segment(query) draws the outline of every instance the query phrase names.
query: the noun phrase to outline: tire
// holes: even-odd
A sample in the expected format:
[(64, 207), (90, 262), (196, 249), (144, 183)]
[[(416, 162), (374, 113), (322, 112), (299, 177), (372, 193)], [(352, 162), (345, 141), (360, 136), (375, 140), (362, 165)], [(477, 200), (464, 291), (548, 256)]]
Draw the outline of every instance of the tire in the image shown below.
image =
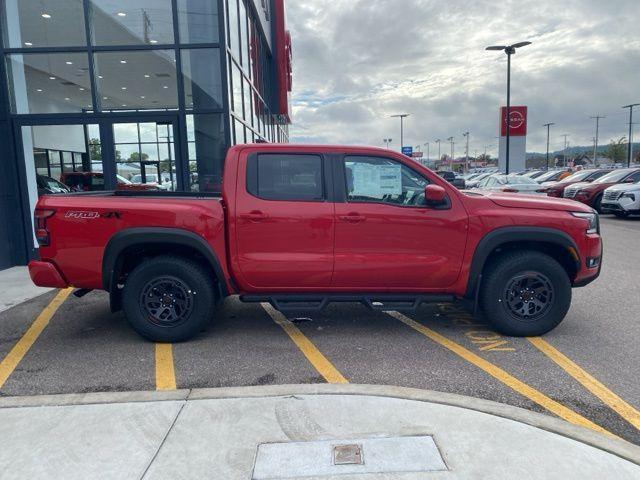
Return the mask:
[(596, 198), (594, 202), (594, 206), (593, 207), (598, 213), (602, 213), (601, 202), (602, 204), (603, 195), (601, 194), (599, 194)]
[(182, 257), (170, 256), (160, 256), (144, 261), (127, 277), (123, 293), (123, 309), (129, 323), (138, 334), (152, 341), (171, 343), (187, 340), (206, 328), (212, 318), (216, 302), (216, 294), (211, 276), (204, 268), (193, 261)]
[[(480, 296), (480, 305), (485, 315), (496, 331), (511, 336), (536, 336), (544, 334), (552, 330), (564, 319), (570, 307), (572, 291), (571, 282), (564, 268), (554, 259), (542, 253), (531, 251), (508, 252), (492, 261), (483, 274)], [(513, 295), (525, 287), (523, 297)], [(519, 300), (524, 297), (525, 303)]]
[(624, 212), (615, 211), (614, 214), (617, 218), (626, 218), (630, 215), (628, 214), (630, 213)]

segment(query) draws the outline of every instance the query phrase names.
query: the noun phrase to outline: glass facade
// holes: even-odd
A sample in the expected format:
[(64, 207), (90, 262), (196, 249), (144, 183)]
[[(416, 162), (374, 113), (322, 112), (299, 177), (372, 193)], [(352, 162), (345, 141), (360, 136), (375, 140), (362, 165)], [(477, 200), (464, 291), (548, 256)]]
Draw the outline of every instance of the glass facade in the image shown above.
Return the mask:
[(232, 142), (237, 143), (248, 143), (258, 140), (281, 143), (288, 141), (288, 120), (283, 116), (271, 113), (274, 102), (274, 92), (273, 61), (265, 39), (259, 33), (259, 21), (243, 0), (227, 0), (227, 34), (226, 53), (231, 116), (229, 127), (232, 133)]
[[(59, 181), (65, 178), (81, 186), (80, 178), (92, 178), (91, 185), (111, 189), (153, 183), (163, 186), (158, 191), (185, 191), (218, 192), (221, 187), (226, 151), (232, 144), (258, 141), (286, 142), (288, 138), (288, 115), (279, 115), (276, 98), (277, 85), (272, 25), (267, 17), (275, 0), (0, 0), (1, 46), (0, 84), (1, 90), (0, 134), (15, 136), (16, 146), (10, 150), (22, 182), (27, 182), (28, 200), (24, 216), (29, 219), (38, 196), (32, 184), (38, 175)], [(67, 145), (57, 134), (66, 129), (74, 132), (74, 145)]]

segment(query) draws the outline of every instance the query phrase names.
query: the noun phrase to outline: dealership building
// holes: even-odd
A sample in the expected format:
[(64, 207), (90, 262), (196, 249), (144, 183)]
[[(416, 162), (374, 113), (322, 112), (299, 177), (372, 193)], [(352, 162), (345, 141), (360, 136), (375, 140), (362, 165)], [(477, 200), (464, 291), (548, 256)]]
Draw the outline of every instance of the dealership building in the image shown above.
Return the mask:
[(0, 119), (0, 269), (23, 264), (37, 254), (31, 218), (39, 194), (64, 191), (156, 189), (159, 195), (174, 191), (215, 192), (220, 189), (226, 151), (233, 144), (257, 142), (287, 142), (290, 119), (291, 45), (285, 22), (284, 0), (1, 0)]

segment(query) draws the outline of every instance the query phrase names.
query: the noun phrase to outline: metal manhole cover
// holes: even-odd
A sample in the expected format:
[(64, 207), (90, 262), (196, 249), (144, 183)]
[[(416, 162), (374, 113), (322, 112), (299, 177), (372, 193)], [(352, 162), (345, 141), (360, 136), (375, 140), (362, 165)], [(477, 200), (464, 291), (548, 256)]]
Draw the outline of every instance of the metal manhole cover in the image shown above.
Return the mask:
[(333, 461), (334, 465), (363, 465), (362, 450), (362, 446), (355, 444), (346, 444), (344, 445), (336, 445), (333, 449)]

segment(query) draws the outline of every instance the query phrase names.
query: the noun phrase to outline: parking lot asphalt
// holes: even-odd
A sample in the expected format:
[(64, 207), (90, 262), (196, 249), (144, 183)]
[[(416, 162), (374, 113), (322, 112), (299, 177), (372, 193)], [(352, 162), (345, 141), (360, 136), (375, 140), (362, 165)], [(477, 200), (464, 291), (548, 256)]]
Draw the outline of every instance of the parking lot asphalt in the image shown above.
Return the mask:
[(574, 301), (565, 322), (541, 339), (508, 338), (491, 331), (481, 318), (474, 320), (463, 304), (423, 306), (417, 313), (402, 315), (370, 311), (359, 305), (333, 305), (321, 313), (309, 312), (287, 319), (268, 306), (242, 304), (235, 298), (228, 299), (218, 313), (212, 326), (192, 341), (174, 345), (155, 345), (139, 337), (130, 329), (122, 313), (110, 314), (107, 294), (94, 291), (82, 298), (67, 297), (56, 310), (50, 306), (53, 299), (61, 301), (59, 292), (51, 292), (0, 313), (0, 396), (284, 384), (318, 383), (322, 382), (397, 385), (454, 393), (492, 400), (552, 415), (640, 444), (640, 343), (638, 279), (640, 268), (640, 219), (620, 219), (604, 216), (601, 221), (605, 248), (602, 276), (590, 286), (574, 290)]

